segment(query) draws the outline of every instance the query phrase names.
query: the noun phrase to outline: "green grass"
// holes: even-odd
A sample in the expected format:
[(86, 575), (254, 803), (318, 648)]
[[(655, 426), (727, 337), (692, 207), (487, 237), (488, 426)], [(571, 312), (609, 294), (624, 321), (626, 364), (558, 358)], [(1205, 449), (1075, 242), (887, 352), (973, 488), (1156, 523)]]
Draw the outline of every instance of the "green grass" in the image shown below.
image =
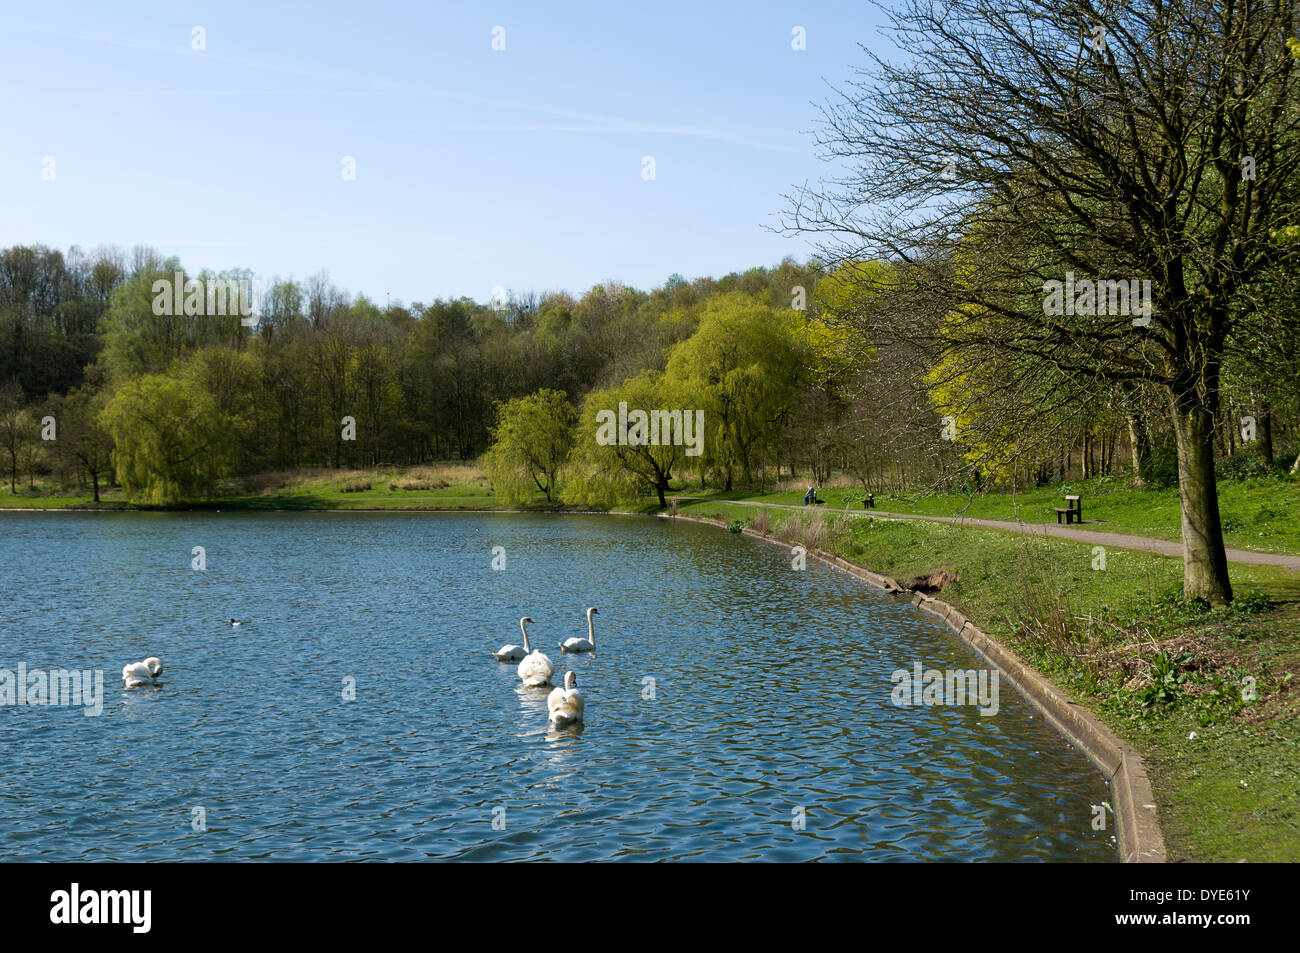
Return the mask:
[[(1080, 494), (1089, 529), (1181, 541), (1180, 509), (1177, 488), (1134, 488), (1125, 477), (1106, 477), (1023, 491), (1017, 494), (997, 493), (914, 495), (875, 494), (876, 509), (907, 514), (949, 516), (1042, 523), (1056, 523), (1055, 507), (1064, 507), (1064, 494)], [(1219, 481), (1220, 510), (1226, 544), (1235, 548), (1300, 555), (1300, 477), (1281, 475)], [(849, 504), (860, 510), (862, 491), (854, 489), (828, 489), (821, 492), (831, 509)], [(732, 494), (725, 498), (801, 504), (803, 492), (793, 491), (750, 496)]]
[(96, 506), (91, 495), (79, 496), (52, 496), (20, 494), (16, 496), (6, 492), (0, 496), (0, 509), (7, 508), (12, 509), (31, 508), (54, 509), (72, 507), (92, 507)]
[[(428, 481), (445, 485), (424, 489), (402, 489), (401, 484), (413, 474), (417, 476), (430, 468), (347, 471), (314, 470), (267, 481), (269, 485), (260, 491), (242, 490), (232, 484), (223, 487), (211, 498), (177, 504), (169, 509), (272, 510), (318, 510), (479, 511), (500, 510), (563, 511), (588, 510), (592, 508), (547, 502), (540, 494), (527, 504), (498, 502), (486, 478), (473, 466), (454, 466), (432, 469), (452, 471), (452, 479)], [(119, 488), (101, 490), (102, 503), (96, 504), (90, 495), (66, 495), (61, 488), (39, 487), (35, 493), (22, 486), (18, 495), (0, 494), (0, 508), (75, 509), (160, 509), (128, 500)], [(618, 512), (655, 512), (658, 508), (656, 499), (651, 497), (637, 504), (617, 507)], [(461, 470), (465, 478), (453, 478)]]
[[(1232, 608), (1215, 610), (1179, 602), (1182, 559), (1108, 547), (1104, 569), (1094, 569), (1093, 547), (1063, 539), (1031, 537), (940, 523), (871, 517), (846, 521), (826, 509), (765, 510), (714, 500), (679, 504), (679, 513), (753, 525), (756, 517), (767, 520), (769, 536), (831, 551), (865, 568), (903, 579), (942, 568), (958, 571), (960, 579), (940, 596), (1064, 687), (1143, 754), (1151, 774), (1171, 861), (1300, 860), (1300, 685), (1300, 575), (1279, 567), (1232, 564), (1231, 581), (1242, 598)], [(1148, 705), (1153, 660), (1158, 650), (1181, 660), (1172, 701)], [(1239, 680), (1247, 674), (1257, 679), (1258, 700), (1240, 704)], [(1051, 622), (1061, 622), (1061, 636), (1052, 636)], [(1035, 619), (1048, 623), (1045, 632), (1033, 628)]]

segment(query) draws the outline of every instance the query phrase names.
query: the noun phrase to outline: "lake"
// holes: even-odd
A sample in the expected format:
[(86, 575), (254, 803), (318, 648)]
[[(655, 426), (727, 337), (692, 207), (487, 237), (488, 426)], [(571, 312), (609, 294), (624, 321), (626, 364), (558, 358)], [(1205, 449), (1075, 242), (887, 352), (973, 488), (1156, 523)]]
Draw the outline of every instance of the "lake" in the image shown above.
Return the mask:
[[(408, 513), (7, 513), (0, 516), (0, 669), (103, 669), (103, 712), (95, 718), (74, 707), (0, 705), (0, 837), (6, 860), (613, 860), (1117, 861), (1112, 816), (1094, 832), (1092, 806), (1110, 799), (1104, 777), (1004, 682), (992, 717), (972, 705), (899, 707), (890, 702), (895, 669), (988, 667), (938, 621), (815, 560), (797, 572), (786, 549), (698, 524), (622, 516)], [(572, 667), (586, 700), (586, 722), (572, 730), (547, 727), (546, 690), (523, 689), (513, 664), (496, 663), (490, 653), (518, 637), (520, 616), (532, 616), (530, 635), (562, 673)], [(160, 687), (123, 691), (120, 668), (154, 654), (165, 663)], [(595, 655), (561, 655), (557, 641), (586, 634), (585, 607), (597, 605)], [(205, 571), (191, 569), (194, 547), (204, 547)]]

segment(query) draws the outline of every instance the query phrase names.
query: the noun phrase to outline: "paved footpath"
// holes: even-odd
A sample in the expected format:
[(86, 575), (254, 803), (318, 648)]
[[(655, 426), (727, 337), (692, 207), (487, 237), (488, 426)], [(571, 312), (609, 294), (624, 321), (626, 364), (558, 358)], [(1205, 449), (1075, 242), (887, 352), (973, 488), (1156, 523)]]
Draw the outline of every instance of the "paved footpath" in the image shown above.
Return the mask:
[[(831, 511), (855, 517), (874, 516), (895, 519), (914, 519), (958, 524), (1031, 535), (1058, 537), (1084, 543), (1145, 551), (1177, 557), (1183, 557), (1183, 543), (1131, 535), (1076, 528), (1079, 524), (1031, 523), (957, 517), (894, 513), (875, 509), (843, 511), (836, 509)], [(1227, 548), (1226, 552), (1229, 562), (1274, 565), (1281, 566), (1295, 572), (1300, 572), (1300, 556)], [(810, 509), (802, 505), (768, 503), (757, 501), (739, 501), (715, 500), (711, 498), (675, 497), (682, 502), (714, 502), (740, 505), (798, 510)]]

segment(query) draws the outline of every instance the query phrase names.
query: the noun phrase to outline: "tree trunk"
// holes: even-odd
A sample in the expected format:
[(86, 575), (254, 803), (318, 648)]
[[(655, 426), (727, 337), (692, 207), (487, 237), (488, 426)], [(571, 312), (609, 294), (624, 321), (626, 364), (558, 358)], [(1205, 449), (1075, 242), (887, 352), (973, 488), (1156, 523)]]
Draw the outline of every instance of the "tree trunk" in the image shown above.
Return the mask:
[(1202, 598), (1214, 606), (1226, 605), (1232, 597), (1220, 518), (1214, 464), (1214, 416), (1194, 392), (1181, 396), (1173, 395), (1172, 417), (1176, 434), (1182, 533), (1184, 548), (1184, 599)]
[(97, 471), (92, 473), (93, 497), (95, 503), (99, 503), (100, 501), (98, 478)]
[(1260, 409), (1259, 430), (1260, 450), (1266, 465), (1270, 470), (1273, 465), (1274, 450), (1272, 429), (1271, 408), (1265, 403)]
[(1127, 417), (1128, 422), (1133, 470), (1133, 482), (1135, 486), (1143, 486), (1145, 482), (1141, 474), (1142, 467), (1145, 463), (1150, 451), (1150, 439), (1144, 422), (1137, 414), (1131, 414)]

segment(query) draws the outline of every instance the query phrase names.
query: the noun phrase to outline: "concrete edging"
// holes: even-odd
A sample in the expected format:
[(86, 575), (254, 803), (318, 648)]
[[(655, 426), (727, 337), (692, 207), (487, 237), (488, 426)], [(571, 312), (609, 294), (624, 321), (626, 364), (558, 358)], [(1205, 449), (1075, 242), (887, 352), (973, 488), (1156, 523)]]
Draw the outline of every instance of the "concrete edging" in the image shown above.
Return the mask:
[[(1167, 854), (1157, 816), (1152, 788), (1140, 754), (1056, 685), (997, 640), (984, 633), (951, 604), (902, 588), (896, 580), (857, 566), (837, 556), (816, 549), (809, 554), (876, 587), (899, 594), (911, 594), (911, 605), (944, 621), (950, 629), (991, 664), (1070, 742), (1080, 749), (1108, 777), (1117, 824), (1120, 855), (1123, 862), (1165, 863)], [(682, 520), (726, 527), (723, 522), (709, 518), (674, 514), (660, 514), (660, 518)], [(743, 533), (793, 550), (793, 545), (744, 527)]]

